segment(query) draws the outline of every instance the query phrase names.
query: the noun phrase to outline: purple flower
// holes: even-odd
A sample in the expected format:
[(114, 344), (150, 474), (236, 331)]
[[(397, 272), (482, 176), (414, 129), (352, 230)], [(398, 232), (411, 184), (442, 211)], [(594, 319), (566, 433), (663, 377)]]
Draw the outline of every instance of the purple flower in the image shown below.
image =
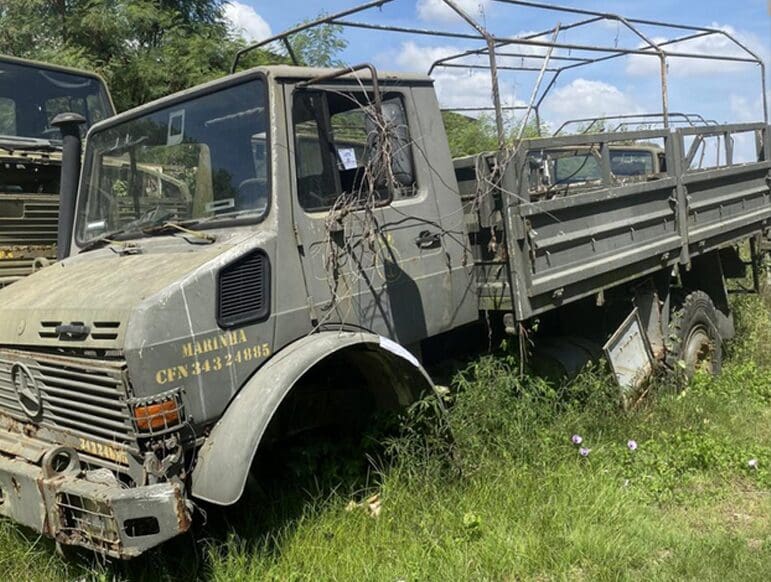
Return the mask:
[(753, 469), (757, 469), (758, 465), (758, 460), (753, 458), (748, 461), (748, 464), (749, 468)]
[(574, 434), (571, 439), (572, 443), (575, 445), (579, 445), (583, 442), (583, 438), (579, 435), (578, 434)]
[(629, 440), (627, 444), (627, 446), (630, 451), (634, 451), (637, 450), (638, 446), (637, 442), (634, 440)]
[(582, 447), (582, 448), (579, 449), (579, 454), (583, 457), (588, 457), (591, 450), (592, 449)]

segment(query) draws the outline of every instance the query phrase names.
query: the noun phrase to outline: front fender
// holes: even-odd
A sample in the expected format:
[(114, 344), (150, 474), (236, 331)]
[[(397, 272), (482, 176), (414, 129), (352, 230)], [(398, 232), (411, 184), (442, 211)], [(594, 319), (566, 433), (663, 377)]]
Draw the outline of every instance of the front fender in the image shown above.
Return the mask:
[[(414, 356), (394, 342), (373, 334), (334, 331), (317, 333), (307, 336), (291, 344), (276, 354), (251, 377), (230, 404), (200, 449), (192, 476), (192, 495), (196, 498), (220, 505), (231, 505), (238, 500), (243, 492), (254, 456), (271, 420), (283, 401), (301, 377), (327, 356), (348, 348), (363, 345), (370, 349), (380, 351), (395, 368), (400, 367), (410, 369), (413, 376), (424, 383), (423, 389), (434, 387), (431, 379)], [(403, 394), (399, 399), (401, 404), (409, 404), (408, 398)]]

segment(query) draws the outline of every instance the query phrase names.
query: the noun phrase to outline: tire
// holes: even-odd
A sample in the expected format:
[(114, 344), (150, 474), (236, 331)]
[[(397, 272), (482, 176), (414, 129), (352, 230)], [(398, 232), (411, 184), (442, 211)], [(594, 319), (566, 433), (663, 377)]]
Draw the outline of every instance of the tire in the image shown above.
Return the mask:
[(679, 308), (673, 314), (670, 325), (671, 344), (668, 358), (669, 362), (675, 369), (684, 368), (685, 375), (690, 379), (699, 370), (715, 375), (720, 373), (722, 366), (722, 340), (716, 324), (717, 318), (716, 309), (710, 297), (704, 291), (694, 291), (687, 295)]

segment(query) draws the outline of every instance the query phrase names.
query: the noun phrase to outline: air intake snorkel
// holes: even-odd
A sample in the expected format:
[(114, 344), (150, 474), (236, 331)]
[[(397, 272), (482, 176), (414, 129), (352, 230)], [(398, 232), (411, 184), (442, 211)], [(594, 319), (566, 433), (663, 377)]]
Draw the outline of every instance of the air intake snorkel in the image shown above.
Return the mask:
[(52, 120), (51, 125), (60, 129), (63, 142), (58, 224), (57, 247), (57, 260), (62, 260), (69, 255), (74, 223), (76, 199), (81, 167), (82, 142), (80, 128), (86, 121), (84, 117), (76, 113), (63, 113), (58, 115)]

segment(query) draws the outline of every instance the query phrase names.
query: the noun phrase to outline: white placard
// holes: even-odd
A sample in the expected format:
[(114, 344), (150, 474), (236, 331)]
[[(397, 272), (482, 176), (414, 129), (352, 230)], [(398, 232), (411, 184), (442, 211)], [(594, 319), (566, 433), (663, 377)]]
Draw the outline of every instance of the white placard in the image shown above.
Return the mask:
[(357, 168), (358, 166), (355, 149), (351, 148), (338, 148), (338, 154), (342, 164), (345, 170), (349, 170)]

